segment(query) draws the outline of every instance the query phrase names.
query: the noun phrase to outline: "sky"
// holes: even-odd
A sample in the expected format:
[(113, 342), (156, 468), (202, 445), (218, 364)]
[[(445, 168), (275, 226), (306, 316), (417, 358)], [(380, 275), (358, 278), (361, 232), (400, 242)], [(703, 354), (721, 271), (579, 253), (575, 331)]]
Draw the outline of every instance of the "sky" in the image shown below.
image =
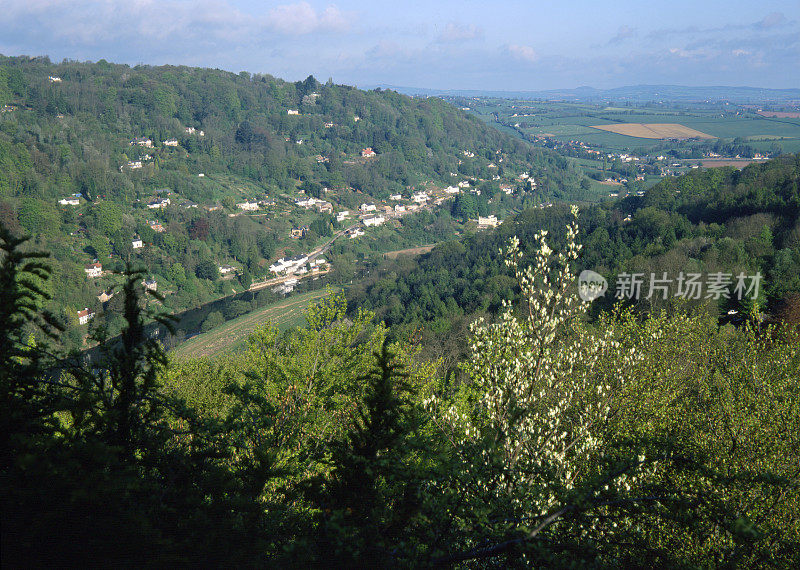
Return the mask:
[(52, 61), (105, 59), (114, 63), (189, 65), (268, 74), (295, 82), (312, 74), (319, 79), (363, 87), (386, 85), (422, 88), (515, 91), (583, 87), (609, 88), (640, 84), (711, 85), (800, 88), (800, 0), (724, 0), (654, 2), (622, 0), (602, 0), (477, 2), (469, 0), (376, 2), (347, 0), (334, 3), (313, 1), (200, 0), (1, 0), (0, 5), (0, 55), (48, 55)]

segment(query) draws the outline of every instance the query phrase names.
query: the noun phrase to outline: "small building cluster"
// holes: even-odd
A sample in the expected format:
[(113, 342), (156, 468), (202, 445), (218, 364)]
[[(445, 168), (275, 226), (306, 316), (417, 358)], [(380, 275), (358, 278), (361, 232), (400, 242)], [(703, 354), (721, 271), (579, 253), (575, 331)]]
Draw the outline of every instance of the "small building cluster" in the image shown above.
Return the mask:
[(94, 278), (102, 276), (102, 266), (98, 261), (93, 263), (85, 266), (84, 270), (88, 278)]
[(269, 267), (270, 271), (277, 274), (284, 274), (293, 273), (308, 262), (308, 255), (304, 254), (300, 254), (289, 258), (282, 258), (278, 260)]
[(254, 211), (259, 209), (259, 204), (254, 201), (245, 201), (247, 202), (237, 203), (236, 206), (238, 208), (245, 211)]

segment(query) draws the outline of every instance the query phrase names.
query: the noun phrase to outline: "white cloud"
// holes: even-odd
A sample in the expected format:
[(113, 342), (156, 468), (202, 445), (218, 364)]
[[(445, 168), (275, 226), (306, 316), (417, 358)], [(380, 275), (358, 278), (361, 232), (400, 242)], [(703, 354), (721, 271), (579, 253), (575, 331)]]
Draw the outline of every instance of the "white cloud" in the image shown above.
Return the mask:
[(532, 47), (524, 45), (513, 44), (506, 47), (509, 54), (518, 59), (530, 62), (535, 62), (537, 59), (537, 55), (535, 51)]
[(337, 7), (332, 4), (319, 14), (307, 1), (293, 4), (280, 5), (270, 10), (267, 20), (270, 27), (281, 33), (289, 35), (299, 35), (323, 31), (343, 31), (347, 29), (349, 24), (347, 19)]

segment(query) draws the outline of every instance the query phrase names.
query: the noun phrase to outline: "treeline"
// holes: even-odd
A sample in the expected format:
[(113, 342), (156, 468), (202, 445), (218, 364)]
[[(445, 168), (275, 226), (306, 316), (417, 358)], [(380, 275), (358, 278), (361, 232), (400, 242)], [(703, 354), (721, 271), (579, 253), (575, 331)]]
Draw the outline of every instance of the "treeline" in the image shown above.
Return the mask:
[[(714, 318), (700, 314), (640, 319), (626, 311), (588, 327), (583, 306), (567, 299), (575, 276), (537, 236), (529, 280), (513, 247), (506, 257), (530, 310), (519, 316), (509, 309), (495, 325), (475, 325), (459, 384), (439, 375), (412, 344), (397, 339), (366, 310), (348, 319), (345, 298), (335, 295), (309, 308), (306, 327), (283, 334), (267, 325), (253, 333), (244, 352), (223, 358), (169, 362), (159, 344), (144, 335), (139, 274), (129, 273), (122, 292), (126, 325), (119, 343), (105, 345), (105, 357), (89, 363), (58, 353), (58, 329), (40, 311), (42, 294), (35, 285), (49, 278), (45, 257), (25, 251), (22, 243), (3, 230), (0, 234), (0, 501), (3, 517), (0, 557), (4, 566), (81, 565), (194, 566), (485, 567), (795, 567), (800, 560), (798, 457), (800, 427), (798, 339), (788, 331), (759, 330), (756, 320), (738, 330), (720, 329)], [(577, 229), (572, 221), (565, 238), (566, 263), (575, 262)]]

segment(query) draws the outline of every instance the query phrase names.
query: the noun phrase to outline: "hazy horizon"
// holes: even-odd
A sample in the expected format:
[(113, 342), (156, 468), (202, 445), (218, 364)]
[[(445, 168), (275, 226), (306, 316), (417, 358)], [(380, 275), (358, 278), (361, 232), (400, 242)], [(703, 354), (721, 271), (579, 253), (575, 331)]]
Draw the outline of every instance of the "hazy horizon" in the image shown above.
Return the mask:
[(293, 82), (312, 74), (319, 79), (360, 86), (391, 85), (440, 90), (534, 91), (586, 87), (605, 89), (634, 85), (741, 86), (779, 89), (800, 87), (800, 4), (783, 0), (766, 0), (755, 10), (750, 2), (710, 2), (700, 6), (681, 0), (658, 10), (629, 1), (594, 3), (581, 0), (566, 6), (510, 1), (489, 6), (474, 2), (406, 3), (402, 6), (373, 6), (347, 0), (340, 2), (260, 2), (242, 0), (187, 2), (179, 0), (133, 0), (128, 2), (93, 0), (10, 0), (0, 15), (0, 53), (7, 55), (47, 55), (54, 61), (107, 59), (121, 64), (186, 65), (270, 74)]

